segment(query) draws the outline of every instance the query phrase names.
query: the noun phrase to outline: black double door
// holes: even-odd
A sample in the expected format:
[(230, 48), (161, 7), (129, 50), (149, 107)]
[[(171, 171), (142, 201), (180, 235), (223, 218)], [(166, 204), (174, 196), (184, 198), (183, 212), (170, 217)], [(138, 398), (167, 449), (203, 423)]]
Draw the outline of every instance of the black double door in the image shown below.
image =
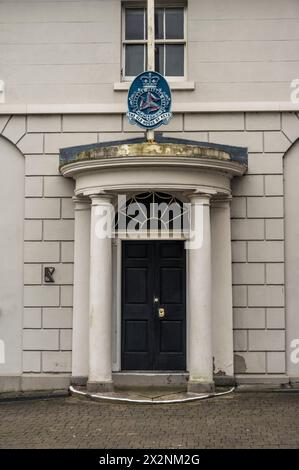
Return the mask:
[(184, 241), (124, 241), (122, 252), (122, 370), (186, 370), (186, 267)]

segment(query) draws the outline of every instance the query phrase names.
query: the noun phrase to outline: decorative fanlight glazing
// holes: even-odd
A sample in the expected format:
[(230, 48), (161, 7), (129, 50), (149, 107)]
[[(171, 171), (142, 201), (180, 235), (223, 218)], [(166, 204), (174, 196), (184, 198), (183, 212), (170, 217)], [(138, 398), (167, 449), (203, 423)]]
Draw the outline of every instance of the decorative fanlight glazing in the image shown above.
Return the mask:
[(157, 192), (149, 192), (136, 195), (127, 200), (118, 210), (116, 218), (115, 228), (118, 232), (123, 231), (129, 232), (136, 231), (156, 232), (154, 231), (181, 232), (188, 230), (189, 226), (189, 205), (184, 203), (175, 197), (169, 194)]

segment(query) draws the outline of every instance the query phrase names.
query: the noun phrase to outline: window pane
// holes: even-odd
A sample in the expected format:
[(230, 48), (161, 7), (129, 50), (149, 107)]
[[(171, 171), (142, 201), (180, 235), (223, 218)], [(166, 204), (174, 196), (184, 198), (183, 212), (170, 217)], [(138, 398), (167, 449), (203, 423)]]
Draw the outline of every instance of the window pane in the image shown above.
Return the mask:
[(158, 39), (164, 39), (164, 9), (156, 9), (155, 12), (155, 38)]
[(125, 18), (125, 40), (144, 40), (144, 9), (126, 9), (125, 12), (126, 17)]
[(166, 17), (165, 19), (166, 27), (166, 39), (184, 39), (184, 8), (171, 8), (169, 9), (165, 9), (165, 13)]
[(166, 76), (184, 76), (184, 45), (166, 45)]
[(126, 64), (125, 69), (125, 75), (128, 76), (135, 76), (144, 71), (144, 46), (142, 45), (126, 45), (125, 48), (125, 60)]
[(155, 71), (156, 71), (164, 75), (164, 45), (156, 45), (155, 48)]

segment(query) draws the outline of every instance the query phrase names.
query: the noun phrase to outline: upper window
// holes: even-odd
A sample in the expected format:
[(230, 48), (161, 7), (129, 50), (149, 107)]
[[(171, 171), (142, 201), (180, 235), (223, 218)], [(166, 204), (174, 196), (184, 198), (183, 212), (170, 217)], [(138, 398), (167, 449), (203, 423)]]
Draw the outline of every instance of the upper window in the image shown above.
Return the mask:
[[(184, 77), (185, 73), (185, 49), (186, 45), (185, 36), (185, 7), (157, 7), (155, 10), (155, 70), (165, 76), (172, 78)], [(123, 14), (123, 63), (122, 74), (123, 78), (129, 80), (137, 75), (147, 69), (147, 19), (146, 8), (125, 7)]]

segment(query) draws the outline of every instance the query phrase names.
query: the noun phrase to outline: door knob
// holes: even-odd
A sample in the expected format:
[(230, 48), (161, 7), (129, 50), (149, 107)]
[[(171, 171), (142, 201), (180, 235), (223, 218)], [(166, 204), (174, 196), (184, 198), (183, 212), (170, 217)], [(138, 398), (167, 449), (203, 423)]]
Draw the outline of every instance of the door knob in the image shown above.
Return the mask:
[(161, 318), (165, 317), (165, 309), (163, 308), (159, 308), (159, 318)]

